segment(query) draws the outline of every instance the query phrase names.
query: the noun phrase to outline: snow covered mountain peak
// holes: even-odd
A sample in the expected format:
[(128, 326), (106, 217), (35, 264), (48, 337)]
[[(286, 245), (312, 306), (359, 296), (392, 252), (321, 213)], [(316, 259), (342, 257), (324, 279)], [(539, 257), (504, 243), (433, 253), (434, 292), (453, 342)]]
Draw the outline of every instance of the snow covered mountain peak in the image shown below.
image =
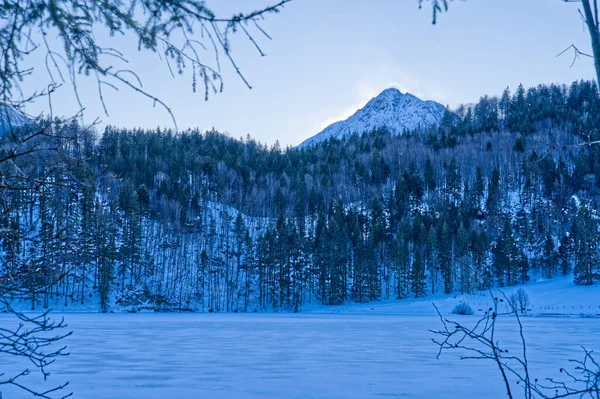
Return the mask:
[(360, 134), (371, 131), (377, 128), (386, 127), (392, 134), (401, 135), (406, 130), (435, 126), (439, 124), (445, 112), (445, 107), (441, 104), (434, 101), (424, 101), (409, 93), (403, 93), (394, 87), (385, 90), (369, 101), (366, 105), (344, 121), (335, 122), (316, 135), (303, 142), (299, 147), (305, 147), (332, 138), (341, 138), (356, 133)]
[(25, 115), (18, 110), (10, 106), (0, 105), (0, 137), (2, 137), (5, 133), (17, 128), (19, 128), (28, 124), (32, 122), (25, 116)]

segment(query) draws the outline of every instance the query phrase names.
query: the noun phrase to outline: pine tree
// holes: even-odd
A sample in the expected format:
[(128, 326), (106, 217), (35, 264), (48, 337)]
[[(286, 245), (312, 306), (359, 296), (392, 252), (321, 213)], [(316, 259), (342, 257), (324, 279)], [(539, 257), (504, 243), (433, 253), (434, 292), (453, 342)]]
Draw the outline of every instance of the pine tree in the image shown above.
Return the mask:
[(425, 258), (426, 268), (429, 274), (429, 281), (431, 289), (431, 293), (435, 294), (438, 287), (439, 267), (439, 256), (438, 247), (439, 241), (436, 227), (432, 224), (429, 228), (426, 238), (426, 249)]
[(446, 176), (446, 185), (449, 196), (451, 201), (455, 202), (460, 199), (461, 191), (461, 179), (456, 162), (456, 158), (453, 157), (447, 169)]
[(150, 194), (148, 189), (145, 184), (141, 184), (136, 191), (138, 196), (138, 201), (140, 205), (140, 207), (142, 211), (146, 211), (150, 203)]
[(554, 240), (550, 232), (547, 232), (543, 248), (542, 263), (544, 267), (544, 274), (549, 278), (555, 277), (557, 273), (558, 261), (558, 256), (555, 250)]
[(480, 166), (477, 166), (476, 171), (476, 176), (474, 190), (476, 197), (476, 199), (478, 210), (481, 206), (481, 202), (483, 198), (485, 189), (485, 183), (483, 177), (482, 171)]
[(527, 272), (527, 264), (524, 260), (524, 255), (518, 246), (514, 236), (510, 222), (506, 219), (503, 230), (492, 250), (493, 259), (492, 263), (495, 279), (500, 286), (509, 285), (513, 285), (525, 278), (523, 274)]
[(100, 297), (100, 305), (103, 312), (107, 312), (110, 304), (110, 295), (113, 278), (113, 265), (117, 259), (116, 231), (110, 222), (110, 218), (100, 214), (98, 221), (99, 221), (98, 232), (99, 239), (98, 258), (98, 289)]
[(488, 197), (486, 203), (486, 208), (489, 215), (493, 216), (497, 216), (500, 211), (501, 198), (500, 181), (500, 174), (498, 169), (494, 168), (490, 182), (488, 186)]
[(502, 96), (499, 103), (500, 119), (504, 127), (506, 127), (511, 117), (511, 112), (510, 114), (511, 106), (511, 95), (508, 86), (503, 92)]
[(574, 269), (574, 282), (578, 285), (592, 285), (594, 281), (600, 279), (598, 264), (598, 252), (600, 241), (598, 233), (598, 222), (593, 216), (590, 208), (588, 204), (584, 202), (578, 210), (571, 232), (573, 237), (575, 257), (576, 261)]
[(421, 250), (417, 249), (415, 252), (412, 267), (411, 273), (412, 291), (417, 299), (425, 294), (426, 287), (425, 266), (422, 259)]
[(407, 182), (403, 176), (400, 176), (396, 183), (394, 194), (394, 217), (397, 221), (406, 216), (410, 208), (410, 190)]
[(461, 293), (467, 292), (471, 292), (472, 288), (472, 281), (470, 260), (468, 259), (469, 247), (469, 238), (468, 233), (462, 222), (456, 234), (455, 247), (455, 254), (456, 264), (452, 266), (455, 268), (459, 278)]
[(453, 272), (454, 262), (453, 256), (452, 233), (446, 222), (444, 220), (439, 233), (439, 242), (438, 246), (439, 250), (439, 263), (444, 285), (444, 292), (447, 294), (452, 292), (453, 288)]
[(435, 191), (436, 187), (437, 187), (437, 183), (434, 170), (432, 164), (431, 160), (428, 156), (427, 158), (424, 170), (424, 177), (426, 189), (429, 191)]
[(409, 239), (408, 240), (410, 226), (408, 220), (403, 220), (400, 224), (397, 231), (395, 240), (393, 241), (392, 256), (396, 266), (396, 299), (402, 299), (407, 297), (410, 279), (410, 262)]
[(566, 234), (561, 237), (560, 244), (558, 251), (558, 258), (562, 275), (567, 275), (571, 270), (571, 265), (573, 254), (573, 240), (569, 234)]
[(525, 90), (522, 84), (520, 84), (517, 89), (512, 99), (509, 111), (508, 126), (511, 131), (517, 132), (528, 133), (529, 131), (529, 127), (527, 122), (528, 104), (526, 100), (525, 94)]
[[(233, 229), (234, 243), (233, 254), (236, 261), (235, 276), (232, 283), (238, 292), (235, 296), (236, 300), (235, 310), (241, 308), (238, 302), (240, 297), (244, 296), (243, 307), (244, 311), (246, 311), (248, 306), (249, 286), (249, 282), (250, 278), (248, 265), (246, 264), (247, 260), (243, 256), (247, 254), (247, 240), (246, 238), (248, 233), (242, 215), (238, 212), (235, 220)], [(242, 276), (245, 281), (246, 282), (242, 283)]]

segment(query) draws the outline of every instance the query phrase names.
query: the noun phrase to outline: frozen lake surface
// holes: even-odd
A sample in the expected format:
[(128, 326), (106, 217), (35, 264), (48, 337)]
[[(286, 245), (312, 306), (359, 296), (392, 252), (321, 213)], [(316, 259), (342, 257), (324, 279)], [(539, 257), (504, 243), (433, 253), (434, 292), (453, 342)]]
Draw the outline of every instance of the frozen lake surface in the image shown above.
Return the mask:
[[(66, 342), (71, 355), (61, 359), (52, 367), (51, 383), (70, 381), (69, 389), (79, 399), (122, 398), (164, 399), (189, 398), (464, 398), (503, 398), (504, 390), (496, 368), (490, 361), (459, 360), (459, 353), (446, 352), (436, 361), (437, 348), (431, 341), (433, 334), (427, 330), (439, 328), (439, 319), (431, 315), (326, 314), (65, 314), (65, 318), (74, 333)], [(532, 317), (524, 319), (531, 365), (536, 377), (559, 376), (558, 369), (568, 365), (568, 358), (581, 358), (581, 346), (599, 350), (600, 319), (569, 317)], [(500, 341), (508, 343), (517, 341), (507, 332), (513, 320), (505, 319), (501, 324)], [(21, 391), (3, 386), (4, 399), (30, 398)], [(458, 316), (462, 322), (476, 322), (477, 316)], [(0, 327), (13, 320), (6, 315), (0, 315)], [(15, 368), (15, 364), (2, 363), (0, 372)], [(37, 374), (30, 382), (41, 380)]]

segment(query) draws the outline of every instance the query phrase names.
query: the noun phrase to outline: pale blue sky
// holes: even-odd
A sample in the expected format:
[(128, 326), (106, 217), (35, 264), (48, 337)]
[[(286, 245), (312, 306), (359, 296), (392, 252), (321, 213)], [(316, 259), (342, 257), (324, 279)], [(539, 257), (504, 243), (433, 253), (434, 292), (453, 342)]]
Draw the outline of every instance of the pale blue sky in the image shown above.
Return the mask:
[[(135, 43), (121, 37), (109, 43), (128, 54), (130, 68), (139, 71), (146, 90), (156, 94), (173, 109), (179, 128), (198, 127), (204, 130), (214, 127), (235, 137), (249, 135), (270, 145), (277, 140), (283, 145), (296, 145), (333, 122), (347, 117), (384, 89), (392, 87), (454, 107), (459, 104), (474, 102), (483, 94), (499, 94), (508, 85), (513, 91), (520, 82), (527, 86), (553, 82), (565, 83), (594, 77), (592, 60), (583, 58), (570, 68), (572, 53), (556, 58), (557, 54), (572, 43), (588, 52), (589, 39), (577, 12), (578, 4), (552, 0), (473, 0), (452, 2), (449, 13), (442, 15), (437, 25), (432, 26), (430, 5), (418, 10), (417, 0), (295, 0), (279, 14), (269, 16), (262, 26), (272, 37), (272, 42), (256, 35), (268, 56), (262, 59), (242, 35), (233, 40), (233, 56), (254, 88), (250, 91), (224, 61), (225, 90), (205, 103), (202, 94), (192, 94), (189, 74), (172, 79), (165, 63), (155, 55), (137, 53)], [(173, 127), (170, 116), (161, 108), (153, 108), (150, 101), (125, 88), (117, 92), (105, 91), (109, 116), (103, 114), (95, 83), (90, 80), (80, 79), (80, 91), (86, 110), (85, 119), (88, 123), (98, 117), (106, 124), (129, 127)], [(208, 0), (208, 5), (229, 15), (231, 11), (249, 11), (277, 0)], [(78, 110), (72, 90), (65, 86), (53, 97), (54, 112), (69, 115)], [(38, 69), (28, 85), (39, 86), (48, 79), (40, 57), (31, 61)], [(45, 102), (28, 108), (33, 113), (45, 108)]]

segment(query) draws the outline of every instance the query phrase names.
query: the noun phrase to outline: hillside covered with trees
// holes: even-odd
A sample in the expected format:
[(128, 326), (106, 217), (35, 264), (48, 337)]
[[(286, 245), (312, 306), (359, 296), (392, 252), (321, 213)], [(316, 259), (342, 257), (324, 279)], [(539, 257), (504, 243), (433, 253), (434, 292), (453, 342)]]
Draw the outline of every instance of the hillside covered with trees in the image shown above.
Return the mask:
[[(598, 217), (596, 210), (600, 199), (600, 131), (600, 95), (594, 82), (580, 81), (568, 86), (549, 85), (505, 91), (500, 97), (482, 97), (476, 105), (447, 112), (439, 127), (393, 136), (384, 127), (340, 140), (332, 139), (300, 149), (263, 145), (249, 138), (237, 140), (215, 132), (152, 130), (128, 130), (108, 126), (101, 135), (74, 122), (58, 131), (53, 142), (61, 151), (28, 155), (0, 170), (0, 181), (6, 184), (19, 173), (27, 173), (29, 185), (2, 193), (0, 272), (18, 278), (14, 283), (28, 290), (13, 299), (35, 308), (89, 306), (102, 309), (223, 311), (298, 310), (306, 303), (337, 304), (424, 296), (433, 293), (469, 292), (491, 286), (505, 286), (571, 273), (577, 284), (588, 285), (600, 281)], [(13, 137), (2, 138), (7, 149)]]

